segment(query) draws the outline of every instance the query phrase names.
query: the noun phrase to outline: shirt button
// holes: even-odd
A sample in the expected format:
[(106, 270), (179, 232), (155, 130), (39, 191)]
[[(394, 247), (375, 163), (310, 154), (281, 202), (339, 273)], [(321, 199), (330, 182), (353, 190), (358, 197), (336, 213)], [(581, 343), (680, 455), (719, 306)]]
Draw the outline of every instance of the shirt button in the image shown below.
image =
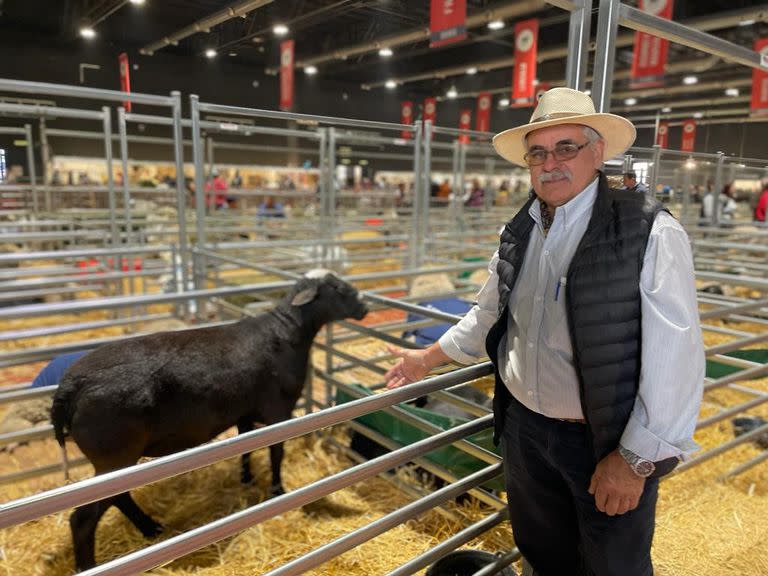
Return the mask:
[(543, 297), (539, 295), (540, 296), (536, 296), (535, 300), (538, 302), (541, 302), (543, 299)]
[(534, 344), (530, 342), (528, 344), (528, 348), (531, 349), (534, 347)]
[(543, 252), (544, 256), (549, 256), (550, 252), (549, 250), (546, 250)]
[(527, 393), (528, 396), (531, 397), (533, 396), (533, 392), (532, 390), (528, 390)]

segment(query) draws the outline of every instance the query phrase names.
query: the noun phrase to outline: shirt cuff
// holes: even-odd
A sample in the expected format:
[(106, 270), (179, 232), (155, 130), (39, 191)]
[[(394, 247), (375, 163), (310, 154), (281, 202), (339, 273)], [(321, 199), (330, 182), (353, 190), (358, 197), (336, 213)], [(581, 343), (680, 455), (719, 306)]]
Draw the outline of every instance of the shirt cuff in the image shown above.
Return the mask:
[(478, 357), (473, 356), (462, 351), (455, 342), (451, 335), (452, 330), (449, 330), (439, 338), (438, 343), (445, 354), (450, 357), (454, 361), (466, 365), (474, 364), (478, 359)]
[(635, 418), (631, 415), (620, 441), (620, 445), (642, 458), (653, 462), (657, 462), (672, 457), (678, 457), (686, 461), (689, 456), (701, 447), (691, 439), (685, 439), (681, 441), (677, 445), (667, 442), (640, 424)]

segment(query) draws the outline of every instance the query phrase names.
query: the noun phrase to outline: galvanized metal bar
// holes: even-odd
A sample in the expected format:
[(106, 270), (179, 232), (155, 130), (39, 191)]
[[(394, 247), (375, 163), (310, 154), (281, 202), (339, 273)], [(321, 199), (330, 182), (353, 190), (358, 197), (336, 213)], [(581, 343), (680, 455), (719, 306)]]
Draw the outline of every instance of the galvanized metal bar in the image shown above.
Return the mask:
[[(63, 470), (63, 464), (59, 463), (4, 475), (0, 476), (0, 485), (12, 485), (25, 480), (58, 472)], [(83, 457), (69, 460), (68, 467), (70, 469), (90, 464), (87, 458)]]
[(506, 508), (488, 516), (464, 529), (447, 539), (432, 547), (426, 552), (416, 557), (387, 574), (386, 576), (409, 576), (428, 566), (444, 556), (470, 541), (475, 539), (486, 532), (508, 519), (508, 509)]
[(123, 196), (123, 210), (126, 229), (126, 243), (130, 244), (133, 243), (133, 238), (131, 217), (130, 196), (129, 171), (128, 162), (128, 151), (126, 121), (126, 115), (125, 108), (121, 106), (117, 108), (118, 116), (118, 131), (120, 146), (121, 163), (123, 176), (122, 180)]
[[(319, 429), (339, 423), (452, 385), (481, 377), (490, 373), (491, 366), (489, 362), (465, 368), (410, 385), (331, 408), (234, 437), (200, 446), (191, 449), (88, 479), (80, 482), (16, 500), (0, 505), (0, 529), (66, 509), (102, 499), (156, 481), (196, 469), (218, 461), (291, 439)], [(453, 428), (441, 437), (452, 442), (456, 432), (460, 435), (476, 428), (468, 425), (466, 429)], [(490, 415), (486, 419), (480, 419), (469, 423), (482, 429), (490, 423)], [(411, 454), (412, 445), (405, 449), (406, 461)], [(289, 494), (268, 502), (282, 502)]]
[(146, 322), (150, 322), (172, 318), (172, 314), (154, 314), (150, 315), (120, 319), (113, 319), (44, 327), (18, 330), (3, 331), (0, 335), (0, 342), (5, 342), (30, 338), (36, 338), (87, 330), (101, 329), (115, 326)]
[(43, 95), (48, 95), (105, 100), (120, 102), (128, 101), (138, 104), (144, 104), (160, 106), (172, 106), (171, 98), (134, 92), (128, 93), (121, 91), (100, 89), (59, 84), (23, 81), (10, 79), (0, 79), (0, 91)]
[[(172, 90), (171, 97), (173, 101), (172, 110), (173, 141), (174, 149), (174, 158), (176, 173), (176, 197), (178, 232), (178, 256), (180, 261), (181, 281), (176, 287), (178, 292), (186, 292), (189, 288), (189, 243), (187, 231), (186, 212), (186, 185), (184, 171), (184, 150), (183, 146), (182, 111), (181, 92)], [(172, 263), (175, 268), (176, 264), (175, 258)]]
[(755, 457), (740, 465), (735, 467), (719, 477), (718, 480), (721, 482), (738, 475), (767, 460), (768, 460), (768, 450), (764, 450), (762, 453)]
[(693, 467), (701, 464), (728, 451), (741, 444), (755, 440), (761, 436), (768, 433), (768, 423), (767, 423), (749, 432), (737, 437), (701, 454), (702, 455), (680, 464), (671, 474), (678, 474)]
[(91, 120), (102, 120), (103, 116), (103, 112), (88, 110), (72, 109), (46, 106), (4, 103), (0, 103), (0, 114), (5, 114), (9, 113), (33, 117), (72, 118)]
[(26, 141), (26, 147), (28, 170), (30, 182), (30, 190), (32, 197), (32, 211), (35, 216), (37, 216), (39, 212), (39, 206), (37, 192), (37, 181), (34, 154), (34, 142), (31, 124), (25, 124), (24, 129)]
[(463, 493), (469, 488), (478, 486), (497, 476), (503, 472), (501, 464), (495, 464), (487, 467), (433, 493), (407, 505), (343, 536), (313, 551), (283, 565), (278, 568), (267, 573), (267, 576), (293, 576), (302, 574), (315, 567), (393, 528), (398, 525), (427, 511)]
[(696, 426), (697, 430), (717, 423), (762, 405), (768, 402), (768, 394), (763, 393), (762, 395), (746, 402), (722, 411), (698, 422)]
[(729, 384), (758, 377), (768, 373), (768, 364), (765, 364), (746, 369), (730, 375), (717, 379), (713, 380), (704, 386), (704, 391), (706, 392), (729, 385)]
[(421, 153), (422, 123), (418, 122), (415, 124), (414, 143), (413, 172), (414, 174), (412, 196), (412, 204), (413, 208), (411, 216), (412, 217), (409, 244), (409, 249), (411, 256), (409, 264), (409, 268), (418, 268), (421, 264), (420, 260), (418, 231), (419, 227), (421, 210), (420, 203), (421, 196), (420, 191), (423, 185), (421, 177), (422, 163)]
[(656, 16), (625, 4), (619, 4), (618, 9), (619, 24), (637, 31), (644, 32), (721, 58), (759, 70), (766, 70), (761, 64), (761, 57), (758, 53), (723, 39), (671, 20)]
[(762, 308), (768, 306), (768, 299), (761, 300), (753, 301), (743, 304), (731, 306), (726, 306), (705, 311), (700, 313), (700, 319), (704, 320), (712, 318), (717, 318), (740, 312), (746, 312)]
[(111, 122), (111, 116), (109, 107), (102, 107), (103, 120), (104, 144), (108, 194), (108, 199), (110, 218), (111, 241), (112, 247), (117, 247), (120, 243), (120, 235), (118, 231), (116, 216), (116, 206), (114, 184), (112, 168), (112, 145)]
[(432, 122), (428, 120), (424, 122), (423, 129), (421, 136), (423, 147), (423, 172), (424, 176), (423, 187), (421, 193), (421, 211), (418, 231), (417, 236), (419, 256), (419, 263), (426, 261), (425, 247), (429, 234), (429, 220), (431, 189), (431, 169), (432, 153), (431, 149), (432, 133)]
[(53, 385), (9, 391), (0, 392), (0, 405), (41, 398), (49, 397), (55, 392), (58, 387), (57, 385)]
[[(206, 201), (204, 187), (205, 182), (203, 160), (203, 149), (199, 124), (200, 119), (199, 100), (198, 95), (190, 95), (190, 114), (192, 122), (193, 160), (195, 171), (196, 226), (196, 247), (202, 250), (205, 246), (205, 205)], [(194, 276), (194, 286), (197, 291), (204, 286), (205, 270), (205, 263), (196, 257), (197, 265)], [(202, 302), (198, 301), (198, 308)]]
[(27, 442), (40, 439), (52, 437), (53, 435), (53, 426), (49, 425), (45, 425), (39, 427), (1, 434), (0, 435), (0, 446), (16, 443)]
[(117, 249), (95, 248), (55, 251), (42, 251), (22, 253), (8, 253), (0, 254), (0, 263), (10, 263), (31, 260), (72, 259), (87, 257), (101, 257), (116, 254), (128, 254), (157, 253), (171, 250), (169, 245), (158, 245), (150, 247), (144, 246), (122, 247)]
[(307, 123), (328, 124), (342, 126), (351, 126), (384, 130), (415, 131), (415, 126), (408, 124), (400, 124), (335, 117), (276, 111), (206, 103), (201, 102), (198, 109), (202, 112), (238, 115), (244, 116), (290, 120)]
[(619, 16), (621, 4), (619, 0), (599, 0), (597, 39), (601, 40), (597, 43), (594, 64), (594, 74), (591, 95), (597, 112), (609, 112), (610, 108), (616, 50), (616, 39), (619, 21)]
[(565, 80), (566, 86), (581, 91), (585, 90), (589, 50), (592, 4), (592, 0), (576, 0), (577, 9), (571, 11), (569, 20), (568, 51)]

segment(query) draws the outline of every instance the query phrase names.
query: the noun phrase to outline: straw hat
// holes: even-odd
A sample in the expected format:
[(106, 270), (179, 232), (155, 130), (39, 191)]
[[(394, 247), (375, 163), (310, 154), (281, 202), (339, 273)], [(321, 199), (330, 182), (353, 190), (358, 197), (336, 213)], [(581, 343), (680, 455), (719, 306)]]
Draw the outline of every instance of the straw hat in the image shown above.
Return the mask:
[(501, 132), (493, 138), (493, 145), (499, 155), (512, 163), (525, 166), (523, 157), (526, 152), (525, 137), (529, 133), (542, 128), (564, 124), (578, 124), (588, 126), (597, 131), (605, 141), (604, 161), (626, 151), (635, 140), (636, 132), (634, 125), (628, 120), (620, 116), (608, 113), (596, 113), (591, 97), (583, 92), (563, 87), (555, 87), (542, 94), (528, 124)]

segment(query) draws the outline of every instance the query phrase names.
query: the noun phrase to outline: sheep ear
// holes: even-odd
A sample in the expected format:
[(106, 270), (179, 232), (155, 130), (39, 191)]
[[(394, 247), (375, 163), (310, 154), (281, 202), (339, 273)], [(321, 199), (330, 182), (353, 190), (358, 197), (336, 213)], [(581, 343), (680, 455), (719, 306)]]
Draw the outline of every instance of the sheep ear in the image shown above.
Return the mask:
[(312, 287), (308, 288), (301, 291), (296, 294), (291, 301), (291, 305), (296, 306), (300, 306), (305, 304), (311, 301), (316, 297), (317, 293), (317, 286)]

